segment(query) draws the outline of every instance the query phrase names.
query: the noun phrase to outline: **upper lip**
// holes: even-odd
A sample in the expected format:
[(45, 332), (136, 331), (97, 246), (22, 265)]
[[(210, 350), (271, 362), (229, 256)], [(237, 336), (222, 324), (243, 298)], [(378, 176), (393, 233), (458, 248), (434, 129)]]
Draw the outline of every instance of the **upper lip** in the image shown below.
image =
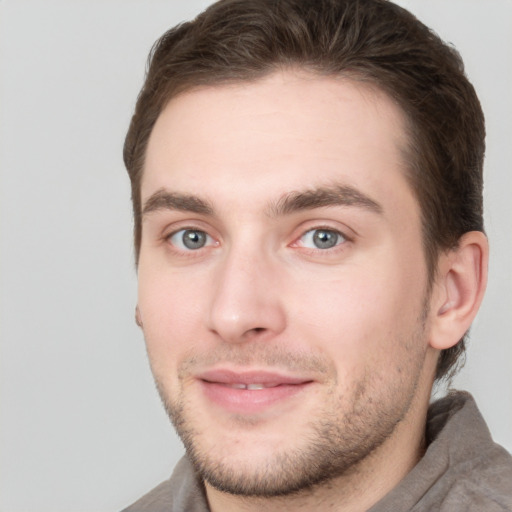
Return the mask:
[(242, 384), (246, 385), (255, 384), (261, 384), (265, 386), (290, 385), (295, 385), (307, 383), (312, 381), (312, 379), (305, 377), (285, 375), (279, 372), (263, 371), (236, 371), (224, 369), (213, 369), (202, 372), (198, 375), (198, 379), (208, 382), (230, 385), (235, 384)]

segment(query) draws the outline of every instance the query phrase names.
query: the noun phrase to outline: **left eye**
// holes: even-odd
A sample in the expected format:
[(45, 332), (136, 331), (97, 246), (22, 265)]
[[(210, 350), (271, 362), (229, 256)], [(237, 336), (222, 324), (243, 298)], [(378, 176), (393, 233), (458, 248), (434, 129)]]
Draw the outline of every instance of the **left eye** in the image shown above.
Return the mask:
[(169, 241), (176, 247), (181, 250), (187, 251), (200, 249), (213, 243), (213, 240), (205, 231), (193, 229), (183, 229), (174, 233), (169, 237)]
[(304, 247), (318, 249), (330, 249), (346, 241), (346, 238), (338, 231), (327, 229), (314, 229), (306, 232), (300, 239), (301, 245)]

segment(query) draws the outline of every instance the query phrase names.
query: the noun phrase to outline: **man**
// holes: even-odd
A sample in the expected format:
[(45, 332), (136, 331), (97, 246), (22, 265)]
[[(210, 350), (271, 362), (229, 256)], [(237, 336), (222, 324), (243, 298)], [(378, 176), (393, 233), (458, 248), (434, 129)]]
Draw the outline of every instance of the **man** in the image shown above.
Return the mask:
[(460, 56), (406, 11), (385, 0), (220, 0), (192, 22), (168, 31), (156, 45), (125, 143), (125, 161), (132, 183), (139, 290), (136, 318), (144, 333), (151, 366), (161, 398), (188, 452), (170, 478), (126, 511), (337, 510), (512, 510), (512, 458), (494, 443), (470, 395), (456, 392), (429, 406), (433, 382), (453, 375), (464, 349), (464, 337), (479, 309), (486, 283), (488, 248), (482, 221), (482, 170), (485, 131), (482, 112), (473, 88), (465, 77)]

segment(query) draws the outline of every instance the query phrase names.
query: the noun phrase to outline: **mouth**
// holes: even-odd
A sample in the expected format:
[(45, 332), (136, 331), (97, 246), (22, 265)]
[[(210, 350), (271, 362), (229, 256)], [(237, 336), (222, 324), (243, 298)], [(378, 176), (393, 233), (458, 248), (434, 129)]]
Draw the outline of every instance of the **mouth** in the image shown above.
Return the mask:
[(208, 402), (228, 412), (239, 414), (254, 414), (269, 410), (278, 405), (282, 408), (287, 402), (291, 402), (308, 387), (312, 385), (314, 381), (309, 378), (285, 375), (272, 372), (251, 371), (239, 372), (228, 370), (213, 370), (202, 373), (197, 377), (202, 388), (204, 395)]

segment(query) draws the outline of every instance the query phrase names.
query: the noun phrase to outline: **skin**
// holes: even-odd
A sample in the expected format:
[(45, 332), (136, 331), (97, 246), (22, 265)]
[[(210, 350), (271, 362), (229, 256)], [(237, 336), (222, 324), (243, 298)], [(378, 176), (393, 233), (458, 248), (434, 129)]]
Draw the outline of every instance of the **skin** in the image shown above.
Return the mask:
[[(456, 342), (468, 326), (480, 297), (462, 277), (472, 274), (474, 287), (483, 283), (481, 238), (470, 238), (461, 251), (442, 258), (440, 276), (429, 295), (418, 204), (404, 176), (403, 151), (407, 143), (401, 110), (383, 93), (348, 80), (316, 77), (301, 71), (281, 71), (254, 83), (196, 89), (172, 99), (157, 121), (149, 142), (142, 185), (142, 200), (145, 207), (139, 265), (138, 318), (142, 324), (153, 374), (168, 412), (204, 479), (211, 510), (328, 510), (366, 510), (394, 487), (422, 456), (425, 419), (439, 350)], [(279, 387), (277, 398), (266, 390), (233, 390), (228, 386), (213, 386), (204, 378), (218, 371), (241, 377), (295, 379), (292, 385)], [(444, 326), (454, 308), (473, 299), (462, 323)], [(184, 229), (201, 243), (192, 249), (183, 244)]]

